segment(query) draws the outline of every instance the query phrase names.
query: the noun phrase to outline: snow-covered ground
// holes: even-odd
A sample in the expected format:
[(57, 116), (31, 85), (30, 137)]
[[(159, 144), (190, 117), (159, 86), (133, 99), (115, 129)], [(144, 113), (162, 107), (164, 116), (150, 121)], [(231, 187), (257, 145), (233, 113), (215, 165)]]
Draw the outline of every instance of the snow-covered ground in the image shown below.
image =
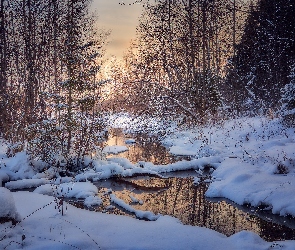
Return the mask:
[[(173, 124), (168, 128), (169, 132), (165, 137), (162, 142), (169, 150), (171, 154), (186, 156), (191, 156), (194, 160), (188, 162), (183, 161), (163, 166), (155, 166), (151, 163), (139, 163), (146, 170), (161, 173), (165, 172), (189, 169), (203, 169), (206, 165), (216, 169), (212, 176), (212, 182), (206, 194), (209, 197), (225, 197), (239, 204), (250, 204), (254, 206), (264, 205), (274, 213), (284, 216), (289, 215), (295, 216), (295, 201), (294, 197), (295, 189), (295, 128), (285, 128), (281, 123), (279, 119), (269, 119), (266, 117), (256, 117), (254, 118), (242, 118), (221, 123), (217, 126), (208, 126), (203, 128), (185, 129), (179, 129)], [(114, 126), (118, 125), (123, 127), (128, 123), (128, 130), (132, 132), (132, 129), (137, 132), (142, 120), (138, 118), (135, 122), (132, 118), (120, 116), (120, 119), (115, 119)], [(162, 131), (163, 122), (156, 125), (150, 121), (144, 121), (144, 126), (151, 127), (146, 131), (151, 131), (153, 126)]]
[(63, 217), (56, 207), (56, 203), (53, 197), (34, 193), (24, 192), (17, 192), (13, 194), (16, 207), (20, 214), (22, 221), (14, 227), (9, 223), (1, 224), (0, 243), (1, 249), (29, 249), (31, 250), (50, 249), (139, 249), (208, 249), (212, 250), (229, 249), (233, 250), (238, 249), (250, 250), (279, 249), (294, 250), (294, 242), (290, 241), (271, 243), (263, 241), (260, 237), (250, 232), (243, 231), (232, 236), (228, 237), (209, 229), (183, 225), (176, 219), (169, 216), (162, 216), (156, 221), (149, 221), (138, 220), (128, 217), (105, 214), (93, 212), (76, 208), (70, 205), (66, 205), (67, 209)]
[[(147, 120), (125, 116), (118, 116), (112, 119), (112, 126), (128, 128), (128, 132), (140, 131), (155, 132), (162, 131), (162, 142), (172, 154), (192, 156), (192, 161), (182, 161), (166, 165), (155, 165), (149, 162), (140, 162), (133, 164), (123, 158), (112, 158), (105, 160), (94, 160), (92, 169), (87, 169), (74, 178), (60, 178), (54, 181), (49, 180), (55, 173), (52, 168), (41, 174), (29, 164), (25, 153), (22, 152), (11, 158), (5, 158), (5, 144), (0, 149), (1, 159), (0, 178), (8, 189), (36, 187), (34, 193), (24, 192), (10, 193), (5, 187), (0, 188), (0, 204), (6, 204), (0, 211), (0, 217), (10, 217), (21, 221), (15, 227), (8, 223), (0, 224), (0, 248), (11, 249), (150, 249), (289, 249), (295, 250), (295, 241), (267, 243), (254, 233), (242, 231), (230, 237), (225, 236), (209, 229), (182, 225), (179, 221), (171, 217), (155, 215), (147, 211), (136, 210), (110, 193), (112, 201), (140, 217), (151, 216), (155, 221), (142, 221), (121, 216), (90, 212), (67, 205), (66, 215), (61, 216), (58, 199), (48, 196), (85, 198), (85, 205), (101, 204), (101, 199), (96, 196), (98, 190), (89, 181), (109, 178), (114, 175), (129, 176), (140, 173), (148, 173), (156, 175), (179, 170), (194, 169), (200, 174), (204, 168), (214, 169), (211, 182), (206, 195), (210, 197), (225, 197), (239, 204), (263, 205), (275, 214), (295, 216), (295, 132), (293, 128), (284, 128), (277, 119), (270, 120), (264, 117), (246, 118), (223, 122), (217, 126), (189, 129), (179, 129), (172, 122), (166, 130), (167, 123), (153, 119)], [(198, 185), (197, 178), (194, 183)]]
[(295, 130), (292, 128), (286, 128), (281, 125), (278, 120), (272, 120), (257, 117), (259, 118), (247, 118), (227, 122), (217, 127), (205, 128), (198, 130), (188, 130), (184, 132), (180, 131), (165, 139), (163, 143), (167, 145), (170, 149), (171, 153), (183, 155), (189, 154), (195, 157), (199, 160), (217, 157), (219, 164), (216, 159), (211, 165), (216, 169), (212, 176), (212, 182), (206, 194), (209, 197), (224, 197), (233, 201), (238, 204), (250, 204), (254, 206), (264, 205), (274, 213), (284, 216), (289, 215), (295, 216), (295, 201), (294, 197), (295, 189)]

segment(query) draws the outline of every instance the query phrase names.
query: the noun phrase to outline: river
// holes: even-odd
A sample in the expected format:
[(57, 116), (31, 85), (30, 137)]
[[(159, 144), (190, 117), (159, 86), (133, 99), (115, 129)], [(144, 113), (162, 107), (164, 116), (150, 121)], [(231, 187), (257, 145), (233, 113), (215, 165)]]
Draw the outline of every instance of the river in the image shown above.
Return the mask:
[[(261, 208), (256, 208), (245, 206), (240, 206), (226, 199), (206, 199), (205, 194), (210, 181), (210, 173), (204, 174), (201, 178), (199, 185), (194, 185), (193, 181), (193, 177), (198, 175), (195, 171), (186, 171), (184, 172), (176, 172), (168, 174), (163, 178), (144, 176), (129, 178), (112, 178), (108, 180), (104, 180), (94, 183), (99, 189), (99, 195), (103, 200), (103, 205), (91, 208), (92, 210), (101, 212), (135, 217), (135, 215), (110, 202), (108, 193), (111, 192), (128, 204), (132, 205), (135, 209), (142, 210), (151, 211), (156, 214), (169, 215), (177, 218), (184, 224), (209, 228), (215, 230), (228, 236), (243, 230), (248, 230), (254, 232), (267, 241), (284, 240), (295, 240), (295, 222), (294, 218), (277, 216)], [(143, 134), (131, 135), (125, 135), (121, 129), (112, 129), (105, 144), (111, 146), (115, 145), (126, 146), (125, 141), (131, 138), (135, 139), (136, 143), (132, 144), (127, 144), (129, 150), (117, 155), (111, 155), (108, 157), (123, 157), (128, 159), (133, 163), (140, 161), (152, 162), (155, 164), (166, 164), (174, 162), (181, 159), (170, 154), (155, 137), (149, 137)], [(71, 202), (77, 206), (85, 208), (81, 202), (73, 201)], [(142, 202), (132, 202), (132, 197), (135, 197)]]

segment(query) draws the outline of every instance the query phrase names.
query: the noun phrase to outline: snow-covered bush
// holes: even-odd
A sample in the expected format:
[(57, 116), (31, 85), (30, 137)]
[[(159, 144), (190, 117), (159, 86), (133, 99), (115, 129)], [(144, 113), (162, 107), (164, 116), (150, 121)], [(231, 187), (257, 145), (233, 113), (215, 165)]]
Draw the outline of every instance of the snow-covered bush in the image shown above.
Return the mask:
[(281, 89), (281, 96), (282, 94), (281, 101), (281, 105), (282, 103), (281, 110), (281, 114), (283, 118), (284, 123), (289, 126), (294, 126), (295, 124), (295, 65), (293, 65), (289, 76), (290, 80), (290, 83), (285, 85), (285, 87)]
[(9, 190), (3, 187), (0, 187), (0, 218), (5, 219), (10, 219), (15, 221), (20, 220), (20, 217), (16, 210), (15, 202), (11, 193)]
[[(68, 169), (72, 170), (83, 167), (89, 164), (89, 160), (84, 159), (85, 157), (91, 155), (93, 152), (96, 156), (100, 156), (97, 152), (98, 144), (102, 139), (102, 133), (100, 133), (104, 127), (104, 121), (98, 117), (90, 119), (88, 116), (82, 113), (73, 114), (73, 124), (68, 127), (66, 123), (61, 123), (56, 119), (50, 119), (39, 122), (29, 126), (25, 129), (28, 135), (28, 141), (27, 152), (30, 154), (31, 162), (34, 165), (40, 161), (45, 162), (49, 166), (57, 167), (61, 171)], [(68, 145), (69, 133), (70, 128), (71, 134), (70, 146)]]
[(65, 141), (61, 138), (63, 138), (63, 126), (57, 126), (55, 119), (47, 119), (49, 120), (44, 120), (38, 123), (33, 124), (27, 127), (26, 130), (28, 137), (28, 146), (27, 150), (31, 157), (33, 162), (36, 160), (40, 160), (50, 165), (56, 165), (58, 161), (63, 161), (62, 156), (65, 149)]
[(11, 143), (8, 145), (6, 154), (8, 157), (12, 157), (15, 156), (16, 153), (23, 151), (24, 147), (24, 144), (20, 142), (16, 142), (18, 143)]
[[(96, 82), (96, 76), (100, 68), (96, 59), (99, 53), (96, 53), (97, 45), (95, 41), (88, 42), (83, 40), (79, 37), (67, 37), (71, 41), (65, 45), (65, 50), (61, 58), (65, 66), (64, 79), (57, 84), (56, 89), (51, 89), (41, 94), (48, 116), (34, 124), (27, 126), (26, 131), (28, 138), (28, 152), (31, 156), (32, 160), (40, 160), (45, 162), (52, 166), (58, 167), (62, 171), (68, 170), (73, 171), (84, 167), (84, 157), (91, 154), (95, 151), (101, 136), (104, 129), (104, 123), (99, 109), (100, 87), (105, 81)], [(75, 25), (71, 28), (73, 32), (80, 30)]]

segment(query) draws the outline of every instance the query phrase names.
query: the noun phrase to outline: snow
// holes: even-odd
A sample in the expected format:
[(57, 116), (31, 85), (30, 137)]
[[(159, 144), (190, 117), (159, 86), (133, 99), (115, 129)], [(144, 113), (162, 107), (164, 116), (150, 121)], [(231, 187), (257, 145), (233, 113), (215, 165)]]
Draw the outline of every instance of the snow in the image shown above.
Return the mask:
[(84, 201), (84, 205), (88, 207), (101, 205), (102, 203), (102, 202), (101, 198), (100, 198), (96, 196), (89, 196), (87, 197), (86, 197)]
[(141, 206), (143, 203), (143, 201), (138, 199), (135, 197), (131, 195), (129, 195), (130, 198), (133, 203), (139, 203)]
[(282, 215), (280, 216), (295, 215), (295, 204), (294, 200), (295, 180), (294, 175), (292, 176), (270, 174), (261, 170), (261, 166), (259, 166), (241, 162), (240, 159), (233, 159), (229, 158), (222, 162), (221, 166), (213, 173), (213, 180), (216, 179), (209, 187), (206, 193), (206, 197), (225, 197), (240, 205), (245, 204), (250, 204), (253, 206), (265, 205), (272, 209), (272, 213)]
[(123, 152), (128, 151), (128, 147), (124, 146), (119, 146), (115, 145), (113, 146), (106, 146), (103, 150), (104, 153), (111, 154), (118, 154)]
[(0, 187), (0, 205), (1, 203), (0, 210), (0, 218), (8, 218), (12, 219), (19, 220), (19, 215), (15, 206), (14, 199), (12, 193), (7, 189), (3, 187)]
[(266, 242), (254, 233), (243, 231), (228, 237), (209, 229), (191, 226), (182, 225), (177, 219), (169, 216), (161, 216), (157, 221), (149, 221), (137, 220), (133, 218), (93, 212), (76, 208), (68, 204), (67, 209), (63, 217), (56, 208), (54, 197), (21, 191), (13, 194), (17, 210), (20, 211), (22, 221), (15, 226), (8, 226), (8, 224), (0, 224), (0, 248), (9, 250), (13, 249), (28, 249), (32, 250), (47, 249), (115, 249), (194, 249), (203, 249), (218, 250), (222, 249), (245, 250), (249, 249), (253, 250), (276, 249), (271, 247), (275, 246), (279, 249), (294, 250), (294, 241), (287, 241), (274, 243)]
[(50, 182), (46, 179), (22, 179), (24, 180), (10, 181), (5, 184), (5, 187), (11, 190), (16, 189), (21, 189), (37, 187), (43, 185)]
[[(34, 169), (29, 163), (28, 157), (25, 152), (21, 152), (10, 158), (5, 157), (5, 146), (0, 147), (1, 160), (0, 165), (0, 181), (5, 183), (6, 187), (13, 189), (37, 187), (33, 193), (21, 191), (12, 193), (6, 188), (0, 187), (0, 215), (23, 220), (14, 227), (9, 221), (0, 225), (0, 249), (128, 249), (266, 249), (295, 249), (295, 241), (266, 242), (257, 235), (251, 232), (243, 231), (227, 237), (210, 229), (183, 225), (176, 219), (169, 216), (156, 215), (151, 212), (135, 209), (131, 203), (141, 203), (136, 197), (130, 196), (131, 204), (127, 204), (114, 195), (111, 189), (107, 191), (113, 203), (140, 217), (154, 221), (147, 221), (121, 216), (82, 210), (67, 204), (66, 214), (62, 216), (56, 206), (56, 197), (68, 197), (83, 198), (86, 207), (102, 205), (102, 199), (97, 196), (98, 190), (96, 186), (89, 182), (119, 176), (125, 177), (140, 174), (160, 175), (164, 173), (192, 169), (197, 172), (198, 177), (194, 177), (194, 184), (198, 185), (201, 176), (206, 169), (213, 171), (206, 197), (222, 197), (227, 198), (238, 204), (264, 205), (274, 214), (295, 216), (295, 129), (283, 127), (278, 118), (271, 120), (265, 117), (244, 118), (221, 122), (213, 126), (193, 128), (177, 128), (172, 122), (167, 129), (168, 123), (154, 119), (141, 119), (128, 116), (114, 116), (112, 122), (114, 126), (123, 127), (130, 132), (151, 132), (155, 130), (159, 132), (168, 131), (162, 138), (162, 142), (172, 154), (191, 156), (192, 160), (188, 161), (184, 160), (165, 165), (158, 165), (141, 161), (135, 164), (126, 159), (118, 157), (105, 160), (92, 160), (92, 167), (87, 168), (73, 178), (67, 177), (60, 178), (46, 182), (57, 174), (51, 167), (44, 173), (39, 173), (39, 169)], [(106, 153), (117, 153), (129, 148), (122, 146), (110, 146), (105, 149)]]
[(112, 202), (123, 208), (129, 212), (135, 214), (137, 218), (146, 219), (150, 220), (151, 221), (157, 220), (160, 216), (161, 215), (156, 215), (153, 213), (149, 211), (144, 211), (135, 209), (130, 205), (127, 204), (122, 200), (118, 198), (113, 194), (110, 194), (111, 202)]
[(128, 133), (144, 133), (152, 135), (156, 134), (161, 135), (173, 130), (176, 126), (175, 122), (172, 122), (168, 120), (164, 120), (160, 118), (154, 117), (149, 117), (148, 115), (144, 116), (134, 116), (127, 113), (119, 113), (117, 114), (113, 114), (108, 117), (109, 122), (109, 126), (115, 128), (122, 128)]
[(192, 170), (193, 169), (198, 170), (202, 170), (206, 167), (209, 166), (213, 168), (216, 168), (220, 163), (220, 157), (218, 156), (211, 156), (209, 157), (205, 157), (197, 159), (194, 159), (190, 161), (184, 160), (169, 164), (165, 165), (155, 165), (150, 162), (140, 162), (140, 164), (144, 169), (149, 170), (152, 172), (162, 173), (166, 173), (176, 171)]
[[(270, 120), (264, 117), (257, 117), (253, 118), (243, 118), (235, 120), (227, 121), (219, 126), (206, 127), (196, 129), (176, 131), (164, 139), (163, 143), (175, 154), (183, 155), (183, 152), (194, 152), (198, 159), (183, 164), (187, 165), (195, 163), (199, 170), (194, 167), (198, 172), (206, 165), (212, 166), (216, 169), (213, 173), (213, 177), (208, 190), (206, 193), (207, 197), (224, 197), (229, 199), (240, 205), (245, 204), (250, 204), (253, 206), (266, 205), (271, 209), (274, 214), (295, 216), (295, 202), (294, 198), (295, 186), (295, 137), (294, 128), (287, 128), (282, 125), (278, 119)], [(207, 158), (207, 163), (200, 163)], [(177, 154), (177, 148), (182, 148)], [(177, 166), (182, 163), (179, 162), (174, 165)], [(179, 169), (179, 167), (175, 167), (172, 169)]]
[(62, 197), (86, 198), (90, 196), (95, 196), (98, 192), (98, 191), (97, 187), (93, 184), (89, 182), (71, 182), (69, 183), (63, 183), (58, 185), (54, 184), (46, 184), (39, 187), (34, 190), (34, 193), (44, 194), (53, 196)]
[(128, 144), (132, 144), (136, 143), (135, 139), (130, 138), (124, 141), (126, 142), (124, 143)]
[(193, 184), (197, 186), (197, 184), (198, 186), (200, 182), (200, 178), (196, 177), (194, 177)]
[(189, 137), (188, 140), (183, 140), (183, 138), (179, 138), (181, 139), (175, 140), (174, 139), (173, 144), (177, 144), (172, 146), (168, 149), (171, 154), (183, 156), (197, 156), (198, 154), (198, 149), (202, 146), (203, 142), (199, 140), (192, 141), (191, 142)]
[(0, 188), (2, 186), (2, 182), (7, 182), (9, 179), (9, 177), (7, 173), (3, 171), (0, 170)]
[(134, 168), (134, 164), (131, 163), (128, 159), (119, 157), (115, 158), (113, 156), (110, 160), (109, 158), (109, 161), (116, 163), (120, 165), (125, 169), (130, 169)]
[(8, 175), (10, 180), (15, 180), (27, 178), (28, 179), (33, 177), (36, 173), (32, 167), (29, 163), (28, 159), (28, 155), (24, 152), (18, 152), (14, 157), (8, 158), (3, 158), (1, 162), (1, 165), (6, 167), (5, 168), (6, 174)]
[[(295, 192), (295, 149), (295, 138), (294, 129), (285, 127), (281, 124), (279, 119), (274, 119), (270, 120), (264, 117), (257, 117), (253, 118), (244, 118), (228, 121), (217, 126), (206, 127), (194, 129), (179, 130), (175, 130), (163, 139), (163, 144), (169, 149), (170, 153), (177, 155), (189, 155), (197, 158), (190, 161), (180, 161), (172, 164), (164, 165), (155, 165), (149, 162), (139, 162), (138, 166), (142, 168), (142, 172), (155, 172), (159, 174), (174, 171), (193, 169), (201, 173), (204, 168), (209, 166), (210, 168), (215, 169), (209, 189), (206, 194), (209, 197), (224, 197), (233, 201), (238, 204), (250, 204), (254, 206), (264, 205), (269, 206), (273, 213), (284, 216), (289, 215), (295, 216), (295, 202), (291, 194)], [(126, 169), (120, 173), (124, 176), (128, 176)], [(132, 171), (140, 172), (135, 166)]]

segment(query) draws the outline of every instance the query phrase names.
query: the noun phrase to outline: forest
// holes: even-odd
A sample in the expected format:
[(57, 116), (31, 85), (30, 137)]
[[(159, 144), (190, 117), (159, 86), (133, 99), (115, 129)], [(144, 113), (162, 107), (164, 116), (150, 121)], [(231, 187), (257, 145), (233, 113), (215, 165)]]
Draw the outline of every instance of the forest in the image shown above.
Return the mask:
[[(295, 165), (295, 0), (136, 0), (130, 3), (143, 5), (136, 29), (136, 38), (132, 40), (122, 59), (105, 57), (111, 31), (99, 28), (99, 20), (91, 8), (91, 0), (0, 0), (0, 248), (7, 249), (251, 249), (294, 249), (295, 231), (294, 179)], [(128, 5), (125, 0), (119, 5)]]
[[(22, 148), (25, 141), (29, 142), (28, 151), (49, 163), (58, 164), (53, 162), (56, 152), (63, 156), (67, 155), (67, 161), (70, 161), (70, 155), (73, 151), (79, 159), (88, 152), (94, 131), (100, 131), (99, 98), (99, 87), (104, 82), (97, 80), (97, 73), (100, 67), (98, 60), (107, 33), (94, 30), (94, 17), (88, 12), (89, 1), (3, 1), (1, 3), (1, 123), (1, 132), (4, 138), (9, 140), (16, 147)], [(75, 137), (75, 142), (71, 141)]]
[[(108, 32), (95, 29), (95, 18), (88, 9), (90, 1), (61, 1), (55, 0), (41, 1), (15, 1), (1, 0), (1, 70), (0, 74), (1, 92), (1, 109), (0, 126), (3, 137), (19, 148), (27, 140), (29, 152), (52, 164), (54, 160), (51, 156), (58, 152), (70, 162), (73, 157), (77, 159), (93, 150), (93, 131), (103, 131), (102, 113), (111, 111), (116, 112), (126, 111), (137, 114), (145, 113), (154, 116), (162, 116), (186, 117), (184, 122), (205, 123), (209, 120), (225, 119), (247, 115), (254, 116), (258, 114), (283, 115), (287, 123), (294, 126), (294, 89), (295, 51), (294, 3), (290, 0), (271, 1), (263, 0), (257, 2), (238, 0), (229, 2), (225, 0), (207, 1), (166, 1), (146, 2), (137, 30), (137, 39), (126, 53), (123, 62), (114, 61), (107, 79), (102, 79), (98, 73), (103, 64), (103, 47), (107, 41)], [(114, 90), (106, 95), (102, 89)]]
[[(155, 4), (147, 4), (140, 20), (137, 40), (126, 54), (124, 63), (124, 71), (114, 68), (113, 77), (119, 85), (122, 93), (117, 93), (116, 99), (126, 104), (126, 109), (132, 110), (137, 109), (143, 110), (151, 109), (149, 113), (162, 115), (167, 112), (170, 116), (173, 112), (184, 114), (192, 119), (205, 122), (212, 115), (220, 115), (228, 117), (263, 114), (269, 111), (276, 113), (284, 107), (291, 111), (294, 107), (288, 98), (292, 98), (292, 88), (294, 65), (294, 3), (290, 1), (195, 1), (159, 1)], [(124, 93), (129, 92), (128, 97)]]

